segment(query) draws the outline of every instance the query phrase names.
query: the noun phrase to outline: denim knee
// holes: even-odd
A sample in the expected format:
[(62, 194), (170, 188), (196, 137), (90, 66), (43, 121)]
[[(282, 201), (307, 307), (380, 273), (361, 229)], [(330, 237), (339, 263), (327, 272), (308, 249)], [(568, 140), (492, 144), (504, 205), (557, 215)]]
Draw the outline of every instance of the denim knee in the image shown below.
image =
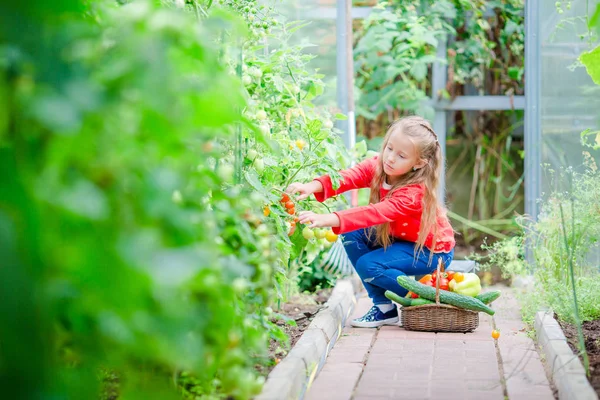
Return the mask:
[(381, 265), (380, 265), (367, 257), (360, 257), (357, 262), (355, 268), (360, 277), (366, 282), (370, 282), (377, 276), (381, 275), (382, 271)]

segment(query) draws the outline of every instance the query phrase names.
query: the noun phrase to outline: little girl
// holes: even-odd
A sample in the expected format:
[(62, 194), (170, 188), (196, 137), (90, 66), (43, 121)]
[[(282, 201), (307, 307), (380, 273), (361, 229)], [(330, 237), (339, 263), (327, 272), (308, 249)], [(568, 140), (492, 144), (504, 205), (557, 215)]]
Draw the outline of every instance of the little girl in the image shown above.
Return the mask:
[(447, 267), (453, 258), (455, 242), (453, 230), (446, 215), (445, 209), (438, 201), (439, 178), (443, 167), (442, 153), (438, 139), (430, 124), (422, 117), (412, 116), (396, 120), (387, 131), (380, 154), (340, 173), (342, 177), (339, 188), (334, 191), (329, 175), (321, 176), (309, 183), (293, 183), (285, 190), (292, 195), (298, 193), (298, 201), (313, 194), (319, 202), (349, 190), (370, 187), (370, 204), (328, 214), (317, 214), (308, 210), (299, 214), (299, 222), (311, 227), (332, 227), (335, 234), (344, 234), (344, 246), (374, 305), (363, 317), (353, 320), (351, 324), (356, 327), (377, 327), (398, 322), (398, 312), (396, 306), (383, 295), (387, 289), (403, 296), (408, 292), (396, 282), (399, 275), (422, 275), (430, 273), (436, 268), (439, 258)]

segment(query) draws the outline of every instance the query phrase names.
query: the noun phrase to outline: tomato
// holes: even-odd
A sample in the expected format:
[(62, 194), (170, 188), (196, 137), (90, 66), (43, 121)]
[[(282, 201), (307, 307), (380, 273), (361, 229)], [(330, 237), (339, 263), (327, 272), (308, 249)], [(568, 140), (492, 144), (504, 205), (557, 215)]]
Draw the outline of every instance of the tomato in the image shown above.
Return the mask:
[(331, 243), (335, 242), (338, 239), (338, 235), (337, 235), (330, 230), (326, 232), (325, 237), (326, 240)]
[(428, 274), (426, 275), (425, 275), (420, 279), (419, 280), (420, 283), (425, 284), (427, 283), (425, 282), (431, 281), (433, 278), (432, 274)]
[(255, 169), (257, 173), (262, 174), (264, 171), (265, 166), (264, 165), (264, 160), (261, 158), (257, 158), (254, 162), (253, 164)]
[(290, 223), (289, 221), (290, 227), (295, 227), (296, 225), (296, 221), (291, 221)]
[(326, 231), (323, 229), (315, 229), (315, 235), (317, 239), (324, 239), (326, 235)]
[(464, 274), (460, 272), (456, 272), (454, 275), (453, 279), (458, 283), (463, 281), (464, 279)]
[(287, 193), (283, 193), (280, 201), (283, 203), (285, 203), (291, 200), (290, 199), (290, 198), (288, 194)]
[(446, 274), (448, 281), (452, 280), (454, 276), (455, 272), (456, 271), (446, 271)]
[(289, 231), (288, 236), (292, 236), (294, 233), (296, 229), (296, 224), (292, 225), (291, 226), (291, 227)]
[(296, 223), (299, 222), (299, 217), (295, 217), (293, 221)]
[(263, 211), (263, 215), (266, 217), (268, 217), (270, 214), (270, 210), (269, 206), (266, 206)]
[(294, 208), (295, 205), (294, 204), (292, 201), (287, 201), (285, 204), (285, 208), (288, 209)]
[(410, 292), (411, 298), (419, 298), (419, 295), (413, 292)]
[(248, 86), (248, 85), (252, 84), (252, 78), (250, 76), (244, 75), (242, 79), (242, 84), (243, 82), (244, 86)]
[(256, 114), (256, 118), (259, 120), (265, 120), (267, 117), (267, 113), (263, 110), (258, 110)]
[[(449, 290), (449, 283), (448, 279), (444, 278), (441, 278), (439, 284), (439, 289), (442, 290)], [(434, 284), (433, 286), (435, 286)]]
[(313, 230), (308, 227), (305, 227), (302, 232), (304, 238), (308, 240), (310, 240), (314, 238), (315, 236), (315, 232), (314, 234)]
[(258, 153), (255, 149), (251, 149), (247, 152), (246, 157), (247, 159), (251, 161), (253, 161), (258, 157)]
[(493, 330), (491, 335), (493, 339), (498, 339), (500, 336), (500, 332), (497, 330)]
[(295, 214), (295, 208), (291, 207), (293, 208), (288, 208), (287, 211), (288, 214), (293, 215)]

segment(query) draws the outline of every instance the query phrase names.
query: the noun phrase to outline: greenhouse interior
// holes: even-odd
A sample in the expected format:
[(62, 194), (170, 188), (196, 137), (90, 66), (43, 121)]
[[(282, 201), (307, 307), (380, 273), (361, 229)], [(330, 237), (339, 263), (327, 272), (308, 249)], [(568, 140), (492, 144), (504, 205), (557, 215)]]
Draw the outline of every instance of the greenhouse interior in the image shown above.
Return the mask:
[(381, 0), (31, 0), (0, 5), (0, 352), (2, 399), (364, 400), (369, 399), (591, 399), (600, 393), (600, 0)]

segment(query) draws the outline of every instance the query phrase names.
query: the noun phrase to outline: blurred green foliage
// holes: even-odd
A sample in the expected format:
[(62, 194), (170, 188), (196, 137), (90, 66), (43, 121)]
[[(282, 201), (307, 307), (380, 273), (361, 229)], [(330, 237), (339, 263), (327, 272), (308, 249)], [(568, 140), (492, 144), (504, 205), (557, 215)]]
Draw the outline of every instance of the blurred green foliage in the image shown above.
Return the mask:
[[(267, 363), (268, 338), (285, 341), (285, 334), (269, 320), (271, 306), (292, 260), (308, 244), (296, 235), (289, 238), (282, 210), (278, 209), (279, 190), (293, 177), (305, 179), (316, 172), (334, 171), (347, 159), (334, 145), (340, 141), (328, 125), (329, 115), (311, 107), (310, 101), (319, 93), (319, 81), (296, 62), (291, 77), (289, 55), (302, 62), (301, 49), (284, 49), (264, 61), (257, 45), (277, 23), (272, 19), (250, 24), (251, 6), (197, 1), (130, 2), (61, 0), (52, 2), (33, 0), (2, 5), (0, 20), (0, 294), (0, 380), (4, 397), (17, 399), (74, 398), (117, 397), (125, 399), (219, 397), (250, 398), (260, 391), (264, 378), (255, 376), (255, 363)], [(262, 168), (244, 155), (251, 147), (259, 150), (264, 160)], [(287, 91), (286, 80), (297, 85), (288, 97), (274, 94), (269, 85)], [(286, 146), (301, 138), (309, 144), (302, 154)], [(269, 114), (269, 120), (260, 126), (255, 110), (257, 104)], [(252, 82), (244, 82), (241, 69), (255, 68)], [(272, 217), (263, 216), (263, 206), (274, 202)], [(288, 132), (273, 141), (271, 129)]]

